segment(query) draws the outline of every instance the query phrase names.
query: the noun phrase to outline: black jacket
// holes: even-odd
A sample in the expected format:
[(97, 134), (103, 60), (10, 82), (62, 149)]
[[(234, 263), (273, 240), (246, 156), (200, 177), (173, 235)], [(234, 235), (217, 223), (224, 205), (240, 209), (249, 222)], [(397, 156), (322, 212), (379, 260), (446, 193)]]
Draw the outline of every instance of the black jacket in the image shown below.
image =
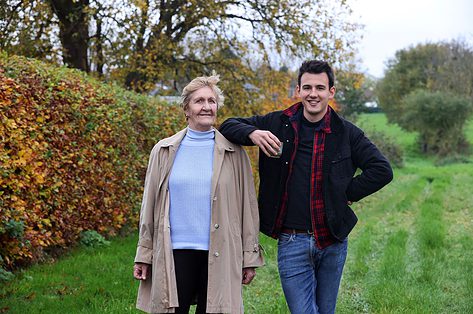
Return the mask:
[[(348, 205), (348, 201), (357, 201), (377, 191), (390, 182), (394, 176), (388, 161), (371, 141), (364, 135), (363, 131), (348, 121), (340, 117), (332, 110), (331, 127), (332, 132), (326, 135), (323, 163), (323, 191), (327, 224), (332, 234), (337, 240), (342, 241), (346, 238), (357, 222), (357, 217)], [(282, 111), (276, 111), (263, 116), (255, 116), (248, 118), (229, 118), (221, 126), (219, 130), (228, 140), (241, 145), (254, 145), (248, 136), (253, 131), (257, 129), (270, 131), (280, 139), (284, 144), (281, 158), (270, 158), (260, 151), (259, 158), (259, 165), (260, 183), (258, 200), (260, 216), (260, 231), (269, 236), (276, 237), (280, 231), (275, 229), (275, 224), (288, 175), (290, 159), (294, 149), (294, 131), (289, 121), (289, 117)], [(359, 168), (361, 173), (355, 176), (355, 172)]]

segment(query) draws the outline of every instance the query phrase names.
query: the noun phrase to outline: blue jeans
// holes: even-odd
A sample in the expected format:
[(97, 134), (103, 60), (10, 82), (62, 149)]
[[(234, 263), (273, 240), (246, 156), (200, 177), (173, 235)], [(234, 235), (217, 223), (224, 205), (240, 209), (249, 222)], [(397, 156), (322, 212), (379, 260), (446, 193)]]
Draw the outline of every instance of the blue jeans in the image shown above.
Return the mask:
[(347, 238), (342, 242), (337, 242), (323, 249), (317, 248), (314, 236), (309, 234), (291, 234), (281, 233), (278, 242), (278, 268), (282, 286), (288, 306), (292, 314), (315, 314), (320, 313), (326, 314), (335, 312), (337, 297), (343, 269), (345, 263), (347, 252)]

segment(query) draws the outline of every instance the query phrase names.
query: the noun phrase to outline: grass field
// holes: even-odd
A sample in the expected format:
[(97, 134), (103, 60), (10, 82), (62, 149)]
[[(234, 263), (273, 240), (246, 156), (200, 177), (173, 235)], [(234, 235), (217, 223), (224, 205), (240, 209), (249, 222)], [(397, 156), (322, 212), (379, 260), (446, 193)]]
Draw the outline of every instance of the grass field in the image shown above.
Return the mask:
[[(386, 124), (385, 116), (378, 114), (361, 116), (359, 123), (365, 128), (379, 128), (393, 136), (406, 150), (406, 167), (395, 170), (395, 179), (388, 187), (353, 206), (359, 218), (359, 222), (350, 236), (348, 256), (340, 291), (337, 313), (473, 313), (473, 192), (473, 164), (452, 164), (436, 168), (430, 159), (422, 158), (415, 150), (415, 135), (407, 134), (398, 128)], [(114, 239), (109, 247), (98, 249), (77, 249), (55, 263), (38, 265), (16, 274), (16, 279), (0, 287), (0, 313), (138, 313), (134, 308), (137, 286), (131, 275), (136, 241), (136, 234), (125, 238)], [(244, 289), (244, 300), (246, 313), (288, 313), (279, 282), (276, 261), (276, 242), (262, 235), (261, 240), (265, 250), (266, 266), (258, 270), (257, 276), (252, 284)], [(468, 137), (473, 143), (473, 122), (468, 125)]]

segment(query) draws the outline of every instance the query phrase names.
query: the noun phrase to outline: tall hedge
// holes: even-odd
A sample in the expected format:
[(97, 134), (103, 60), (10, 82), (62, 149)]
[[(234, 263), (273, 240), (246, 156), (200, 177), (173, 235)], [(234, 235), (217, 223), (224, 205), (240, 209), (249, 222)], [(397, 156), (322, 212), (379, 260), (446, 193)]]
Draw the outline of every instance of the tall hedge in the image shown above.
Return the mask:
[(144, 176), (151, 147), (160, 139), (173, 133), (183, 125), (182, 113), (177, 107), (163, 104), (145, 96), (132, 93), (111, 85), (101, 83), (78, 71), (54, 66), (0, 52), (0, 266), (8, 269), (42, 259), (49, 252), (74, 244), (83, 230), (95, 230), (104, 235), (114, 235), (127, 226), (136, 226)]

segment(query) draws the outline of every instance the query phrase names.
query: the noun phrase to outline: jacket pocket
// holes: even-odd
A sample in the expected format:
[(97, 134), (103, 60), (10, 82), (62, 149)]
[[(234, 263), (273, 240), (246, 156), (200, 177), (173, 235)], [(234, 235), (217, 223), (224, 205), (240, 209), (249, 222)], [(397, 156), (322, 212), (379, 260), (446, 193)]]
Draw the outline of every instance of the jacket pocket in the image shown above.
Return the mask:
[(354, 169), (353, 163), (352, 161), (350, 151), (337, 155), (336, 159), (332, 160), (331, 163), (330, 175), (335, 177), (336, 178), (341, 178), (352, 177), (354, 173), (353, 169)]

